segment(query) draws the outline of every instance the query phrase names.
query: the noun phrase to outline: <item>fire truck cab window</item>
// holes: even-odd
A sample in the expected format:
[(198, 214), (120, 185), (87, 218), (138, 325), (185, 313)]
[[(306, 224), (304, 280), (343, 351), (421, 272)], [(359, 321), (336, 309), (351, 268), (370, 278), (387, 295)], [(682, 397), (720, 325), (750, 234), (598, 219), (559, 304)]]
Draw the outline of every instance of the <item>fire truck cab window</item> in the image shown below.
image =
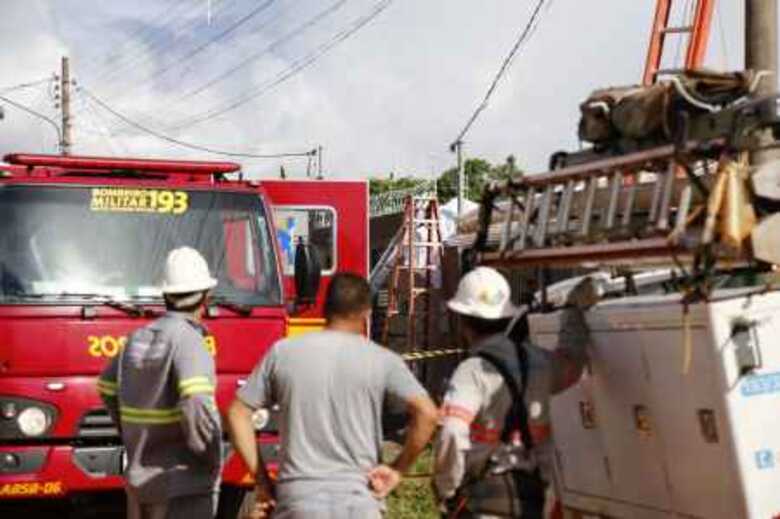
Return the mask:
[(129, 187), (84, 187), (6, 186), (0, 188), (0, 302), (59, 301), (92, 299), (102, 297), (122, 300), (161, 301), (160, 287), (165, 260), (170, 250), (183, 246), (194, 247), (203, 254), (218, 282), (213, 296), (248, 306), (277, 305), (281, 303), (281, 292), (267, 220), (261, 203), (254, 194), (204, 191), (176, 191)]
[(330, 274), (335, 270), (336, 260), (336, 221), (335, 212), (332, 208), (322, 207), (291, 207), (277, 206), (274, 210), (274, 216), (284, 271), (285, 275), (294, 275), (295, 246), (300, 242), (313, 245), (319, 253), (323, 274)]

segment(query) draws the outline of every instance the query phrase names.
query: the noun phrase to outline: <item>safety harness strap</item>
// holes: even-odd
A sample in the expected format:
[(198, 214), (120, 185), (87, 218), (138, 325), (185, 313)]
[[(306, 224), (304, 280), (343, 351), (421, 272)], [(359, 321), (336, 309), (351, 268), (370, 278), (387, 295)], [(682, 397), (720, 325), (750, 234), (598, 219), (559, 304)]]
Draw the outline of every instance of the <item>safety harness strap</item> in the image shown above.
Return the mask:
[(519, 430), (524, 447), (530, 451), (534, 446), (533, 438), (530, 432), (527, 408), (525, 402), (525, 395), (527, 387), (528, 373), (528, 364), (527, 353), (522, 345), (517, 345), (517, 352), (521, 373), (521, 383), (518, 387), (516, 378), (512, 374), (506, 364), (498, 357), (488, 352), (478, 352), (478, 356), (493, 366), (502, 377), (510, 392), (512, 399), (512, 404), (506, 416), (501, 438), (502, 443), (506, 444), (510, 442), (513, 433)]

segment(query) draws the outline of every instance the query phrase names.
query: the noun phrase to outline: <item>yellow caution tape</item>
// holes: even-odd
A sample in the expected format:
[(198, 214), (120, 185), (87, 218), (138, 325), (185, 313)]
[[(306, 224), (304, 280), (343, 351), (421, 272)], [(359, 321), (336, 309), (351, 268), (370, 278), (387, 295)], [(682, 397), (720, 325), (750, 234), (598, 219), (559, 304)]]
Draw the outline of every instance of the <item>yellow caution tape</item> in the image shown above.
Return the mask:
[(443, 349), (441, 350), (424, 350), (408, 352), (401, 355), (404, 361), (408, 361), (429, 360), (442, 357), (464, 354), (466, 350), (460, 349)]

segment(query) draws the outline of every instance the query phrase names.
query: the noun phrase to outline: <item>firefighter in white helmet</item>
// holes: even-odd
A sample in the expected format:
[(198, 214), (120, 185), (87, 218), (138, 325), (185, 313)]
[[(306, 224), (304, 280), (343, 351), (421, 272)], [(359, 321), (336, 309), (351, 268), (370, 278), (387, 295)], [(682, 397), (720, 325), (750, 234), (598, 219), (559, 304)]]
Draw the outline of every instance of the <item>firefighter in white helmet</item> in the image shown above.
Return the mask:
[(171, 251), (166, 262), (162, 289), (167, 311), (163, 317), (135, 331), (129, 336), (126, 347), (108, 366), (98, 380), (98, 390), (114, 420), (119, 426), (128, 461), (125, 471), (128, 519), (210, 519), (215, 515), (221, 464), (221, 423), (214, 399), (216, 382), (214, 361), (203, 343), (207, 332), (200, 321), (210, 293), (217, 283), (210, 273), (206, 260), (195, 249), (183, 247)]
[[(460, 282), (455, 297), (448, 302), (449, 309), (459, 316), (464, 340), (469, 344), (471, 356), (459, 364), (450, 381), (441, 409), (442, 425), (435, 443), (435, 489), (446, 517), (472, 518), (509, 517), (539, 519), (544, 515), (546, 489), (549, 481), (549, 397), (578, 382), (586, 361), (586, 345), (589, 337), (582, 311), (595, 302), (595, 292), (589, 279), (577, 286), (569, 296), (567, 308), (561, 313), (562, 329), (558, 347), (554, 352), (540, 349), (529, 342), (524, 311), (512, 303), (509, 284), (499, 272), (491, 268), (479, 267), (464, 276)], [(509, 332), (512, 327), (520, 327), (519, 338)]]

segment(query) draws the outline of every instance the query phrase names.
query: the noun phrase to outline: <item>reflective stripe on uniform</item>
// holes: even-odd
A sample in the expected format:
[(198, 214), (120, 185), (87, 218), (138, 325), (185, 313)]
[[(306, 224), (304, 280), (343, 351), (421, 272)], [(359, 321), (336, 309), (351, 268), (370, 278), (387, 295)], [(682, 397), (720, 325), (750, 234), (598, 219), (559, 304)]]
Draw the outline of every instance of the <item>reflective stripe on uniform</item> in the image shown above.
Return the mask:
[(182, 417), (182, 413), (179, 408), (159, 409), (148, 409), (136, 408), (128, 406), (120, 406), (121, 422), (141, 424), (169, 424), (178, 423)]
[(474, 421), (476, 414), (466, 407), (450, 403), (446, 403), (442, 406), (441, 413), (441, 418), (452, 417), (458, 419), (469, 425)]
[(475, 422), (471, 424), (470, 438), (472, 442), (487, 444), (495, 444), (500, 442), (501, 438), (501, 430), (497, 428), (491, 428)]
[(104, 379), (97, 379), (97, 388), (98, 392), (104, 395), (109, 396), (114, 396), (117, 394), (118, 384)]
[(178, 385), (180, 396), (190, 396), (194, 394), (214, 394), (214, 387), (209, 378), (205, 376), (196, 376), (180, 381)]

